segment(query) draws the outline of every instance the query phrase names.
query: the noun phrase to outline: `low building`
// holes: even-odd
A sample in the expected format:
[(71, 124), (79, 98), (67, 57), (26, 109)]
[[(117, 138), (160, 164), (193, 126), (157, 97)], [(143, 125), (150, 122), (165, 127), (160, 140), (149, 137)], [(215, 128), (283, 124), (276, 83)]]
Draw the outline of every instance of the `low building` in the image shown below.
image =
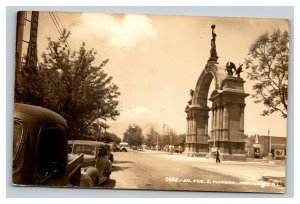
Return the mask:
[(271, 136), (257, 135), (253, 135), (244, 140), (246, 141), (246, 145), (245, 145), (247, 156), (250, 158), (261, 158), (266, 157), (270, 155), (273, 159), (285, 159), (286, 153), (286, 137)]

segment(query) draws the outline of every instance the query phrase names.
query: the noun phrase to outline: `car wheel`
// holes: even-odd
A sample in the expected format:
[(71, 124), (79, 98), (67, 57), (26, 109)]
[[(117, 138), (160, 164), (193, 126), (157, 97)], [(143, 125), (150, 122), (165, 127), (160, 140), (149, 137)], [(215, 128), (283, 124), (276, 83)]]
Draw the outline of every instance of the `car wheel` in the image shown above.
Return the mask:
[(99, 182), (99, 177), (96, 177), (95, 181), (94, 182), (94, 187), (98, 187), (100, 185)]
[(110, 179), (111, 172), (106, 172), (105, 175), (107, 178), (108, 179)]

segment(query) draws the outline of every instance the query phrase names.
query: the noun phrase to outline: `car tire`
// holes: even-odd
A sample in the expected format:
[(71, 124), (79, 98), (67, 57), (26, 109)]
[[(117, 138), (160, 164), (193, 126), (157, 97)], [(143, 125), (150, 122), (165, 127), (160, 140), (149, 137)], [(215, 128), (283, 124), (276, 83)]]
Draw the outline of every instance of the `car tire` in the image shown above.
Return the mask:
[(97, 177), (94, 182), (94, 187), (99, 187), (100, 186), (99, 181), (99, 177)]
[(107, 180), (110, 179), (111, 172), (106, 172), (105, 175), (107, 178)]

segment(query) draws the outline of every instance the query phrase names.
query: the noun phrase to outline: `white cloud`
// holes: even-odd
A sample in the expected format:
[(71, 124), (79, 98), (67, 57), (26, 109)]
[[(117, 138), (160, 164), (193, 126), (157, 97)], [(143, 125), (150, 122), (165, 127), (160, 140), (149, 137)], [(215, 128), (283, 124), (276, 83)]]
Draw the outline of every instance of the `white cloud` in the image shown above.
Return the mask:
[(79, 33), (78, 37), (82, 38), (84, 36), (91, 36), (96, 37), (107, 40), (108, 44), (112, 46), (119, 47), (131, 47), (144, 40), (151, 39), (156, 39), (157, 34), (151, 23), (151, 19), (144, 15), (122, 15), (96, 14), (91, 14), (85, 13), (81, 15), (81, 22), (75, 27), (72, 29), (77, 33)]

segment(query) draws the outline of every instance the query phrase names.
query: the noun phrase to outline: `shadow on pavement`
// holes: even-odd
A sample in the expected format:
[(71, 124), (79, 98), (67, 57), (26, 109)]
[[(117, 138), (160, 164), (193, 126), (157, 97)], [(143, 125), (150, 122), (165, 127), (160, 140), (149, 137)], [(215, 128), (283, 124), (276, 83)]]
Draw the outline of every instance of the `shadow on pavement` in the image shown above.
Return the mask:
[(114, 171), (121, 171), (131, 168), (131, 167), (115, 166), (112, 167), (114, 173)]
[(129, 161), (114, 161), (115, 164), (130, 163), (134, 163), (135, 162)]

